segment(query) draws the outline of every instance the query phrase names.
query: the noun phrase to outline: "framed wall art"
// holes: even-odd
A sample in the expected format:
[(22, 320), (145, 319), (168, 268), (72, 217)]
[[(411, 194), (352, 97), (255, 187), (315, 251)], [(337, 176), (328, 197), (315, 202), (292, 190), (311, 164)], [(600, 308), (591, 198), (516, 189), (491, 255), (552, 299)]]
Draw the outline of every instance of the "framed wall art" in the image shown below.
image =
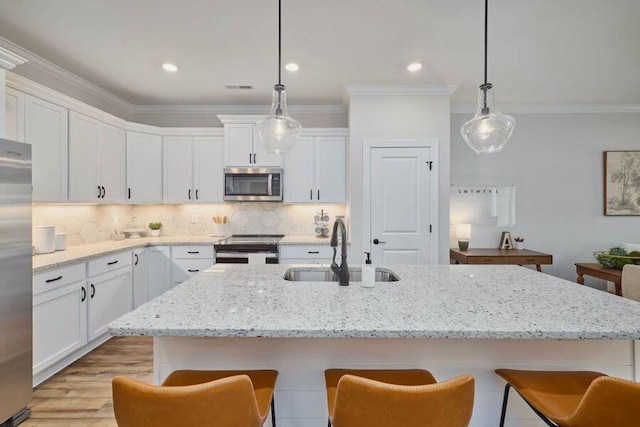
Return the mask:
[(640, 151), (604, 151), (604, 214), (607, 216), (640, 216)]

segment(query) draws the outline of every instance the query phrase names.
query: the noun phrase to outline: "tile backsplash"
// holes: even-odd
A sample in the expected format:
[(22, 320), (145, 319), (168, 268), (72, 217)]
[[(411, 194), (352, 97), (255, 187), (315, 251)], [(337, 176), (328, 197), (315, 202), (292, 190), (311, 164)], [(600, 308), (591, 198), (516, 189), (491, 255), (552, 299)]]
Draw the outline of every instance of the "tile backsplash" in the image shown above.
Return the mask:
[(96, 242), (111, 239), (113, 231), (130, 228), (134, 219), (140, 224), (146, 226), (150, 222), (159, 222), (163, 224), (161, 234), (169, 236), (211, 236), (217, 231), (212, 216), (227, 216), (229, 220), (226, 233), (304, 235), (313, 235), (315, 226), (313, 220), (315, 213), (323, 209), (329, 214), (332, 223), (336, 215), (345, 215), (345, 204), (313, 205), (293, 205), (277, 203), (226, 203), (224, 204), (199, 204), (177, 205), (166, 204), (150, 205), (33, 205), (33, 225), (56, 225), (56, 232), (66, 232), (69, 246)]

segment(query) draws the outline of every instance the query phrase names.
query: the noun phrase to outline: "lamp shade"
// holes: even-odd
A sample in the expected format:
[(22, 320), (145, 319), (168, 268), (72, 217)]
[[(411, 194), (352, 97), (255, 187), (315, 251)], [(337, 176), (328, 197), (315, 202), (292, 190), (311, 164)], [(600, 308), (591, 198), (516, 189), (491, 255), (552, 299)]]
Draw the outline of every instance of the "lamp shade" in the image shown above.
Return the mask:
[(515, 126), (515, 118), (500, 112), (494, 107), (493, 92), (492, 84), (481, 85), (479, 90), (478, 103), (478, 108), (473, 118), (465, 123), (461, 128), (462, 135), (466, 143), (478, 154), (487, 154), (499, 152), (508, 141), (512, 134)]
[(300, 123), (288, 115), (286, 100), (286, 90), (284, 85), (278, 84), (274, 86), (272, 106), (269, 114), (256, 123), (256, 128), (261, 142), (266, 151), (270, 153), (284, 154), (291, 150), (295, 144), (297, 140), (302, 127)]
[(459, 240), (470, 240), (471, 234), (471, 224), (457, 224), (455, 228), (456, 230), (456, 238)]

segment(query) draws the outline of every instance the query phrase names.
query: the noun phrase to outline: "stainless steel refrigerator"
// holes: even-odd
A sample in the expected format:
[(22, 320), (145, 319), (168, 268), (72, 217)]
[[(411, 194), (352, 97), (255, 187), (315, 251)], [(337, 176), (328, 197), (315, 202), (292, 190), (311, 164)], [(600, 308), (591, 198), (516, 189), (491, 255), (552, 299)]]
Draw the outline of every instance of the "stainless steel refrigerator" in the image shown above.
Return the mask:
[(30, 414), (26, 407), (32, 399), (32, 277), (31, 208), (32, 196), (31, 145), (0, 139), (0, 425), (15, 426)]

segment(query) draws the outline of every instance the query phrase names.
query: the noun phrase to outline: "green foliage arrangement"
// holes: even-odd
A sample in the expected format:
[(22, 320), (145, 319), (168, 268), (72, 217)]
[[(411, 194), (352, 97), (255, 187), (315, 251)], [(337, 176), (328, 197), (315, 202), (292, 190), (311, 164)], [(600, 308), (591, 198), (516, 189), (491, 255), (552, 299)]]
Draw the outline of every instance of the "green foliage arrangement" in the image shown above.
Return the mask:
[(162, 227), (162, 223), (160, 222), (150, 222), (148, 225), (149, 229), (154, 230), (160, 230)]
[(628, 252), (624, 249), (620, 247), (614, 247), (607, 251), (594, 252), (594, 256), (598, 263), (607, 268), (621, 270), (623, 269), (624, 265), (631, 264), (640, 265), (640, 251), (636, 251)]

